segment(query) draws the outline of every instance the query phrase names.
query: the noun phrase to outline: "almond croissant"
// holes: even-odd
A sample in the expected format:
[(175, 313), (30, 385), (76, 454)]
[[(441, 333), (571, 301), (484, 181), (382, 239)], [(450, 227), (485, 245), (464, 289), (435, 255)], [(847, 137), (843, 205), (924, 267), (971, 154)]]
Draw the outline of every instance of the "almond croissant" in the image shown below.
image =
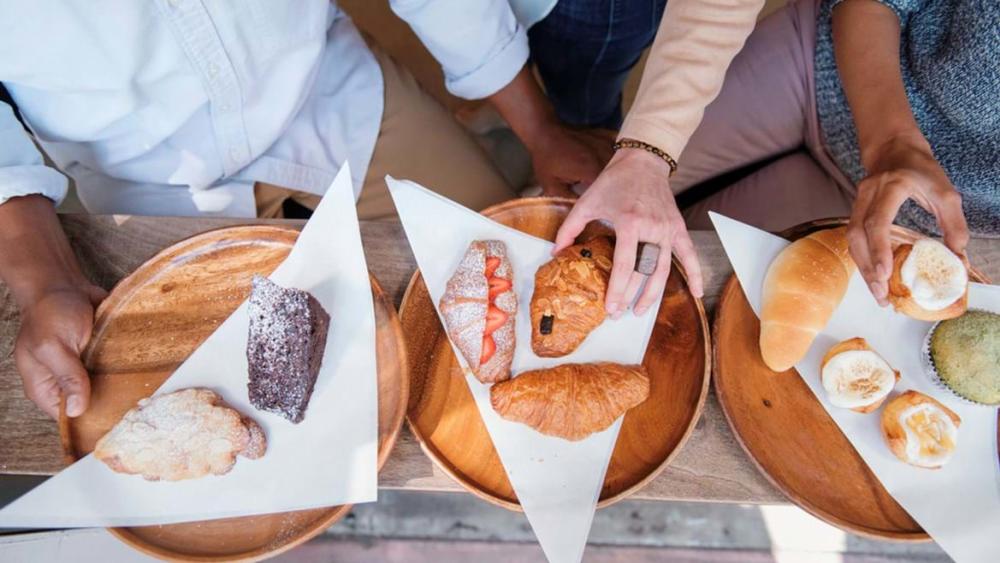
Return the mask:
[(561, 357), (573, 352), (595, 328), (605, 320), (605, 297), (612, 267), (613, 247), (608, 237), (598, 237), (585, 243), (567, 247), (538, 269), (535, 276), (535, 286), (530, 307), (532, 327), (532, 349), (539, 357)]
[(610, 363), (566, 364), (551, 368), (524, 372), (513, 379), (493, 385), (491, 389), (491, 403), (494, 410), (504, 419), (529, 425), (540, 433), (573, 441), (579, 441), (594, 433), (604, 430), (628, 410), (644, 402), (649, 394), (650, 386), (645, 368), (640, 365), (625, 365)]

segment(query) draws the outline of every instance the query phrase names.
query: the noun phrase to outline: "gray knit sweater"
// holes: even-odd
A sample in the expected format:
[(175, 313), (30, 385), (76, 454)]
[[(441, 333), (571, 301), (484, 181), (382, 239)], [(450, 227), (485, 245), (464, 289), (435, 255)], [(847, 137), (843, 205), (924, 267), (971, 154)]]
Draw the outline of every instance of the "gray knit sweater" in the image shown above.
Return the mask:
[[(980, 235), (1000, 237), (1000, 0), (879, 0), (898, 14), (901, 27), (901, 68), (906, 91), (916, 120), (942, 167), (963, 197), (963, 206), (971, 232)], [(815, 59), (817, 108), (823, 138), (834, 160), (845, 174), (856, 183), (865, 176), (852, 117), (837, 71), (832, 44), (831, 10), (841, 0), (823, 0), (819, 13)], [(898, 214), (897, 223), (929, 233), (939, 233), (933, 216), (909, 200)]]

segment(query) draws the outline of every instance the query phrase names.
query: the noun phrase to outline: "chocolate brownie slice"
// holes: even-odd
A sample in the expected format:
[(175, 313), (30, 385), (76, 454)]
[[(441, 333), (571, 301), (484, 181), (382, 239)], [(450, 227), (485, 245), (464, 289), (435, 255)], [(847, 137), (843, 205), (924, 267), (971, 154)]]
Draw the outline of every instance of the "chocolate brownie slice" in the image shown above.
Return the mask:
[(254, 408), (277, 413), (295, 423), (302, 422), (320, 369), (329, 327), (330, 317), (315, 298), (307, 292), (292, 288), (284, 288), (261, 276), (254, 276), (252, 283), (252, 290), (248, 306), (250, 319), (247, 352), (249, 368), (249, 398)]

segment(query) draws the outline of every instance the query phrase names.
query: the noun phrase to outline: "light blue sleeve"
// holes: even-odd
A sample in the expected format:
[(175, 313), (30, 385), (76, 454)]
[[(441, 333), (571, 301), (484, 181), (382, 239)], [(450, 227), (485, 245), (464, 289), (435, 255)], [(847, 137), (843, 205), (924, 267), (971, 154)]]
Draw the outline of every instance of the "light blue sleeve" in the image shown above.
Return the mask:
[(41, 154), (14, 114), (12, 108), (7, 104), (0, 101), (0, 205), (13, 197), (36, 194), (43, 195), (51, 199), (58, 205), (67, 194), (68, 179), (55, 169), (45, 165)]
[(476, 99), (488, 97), (507, 85), (527, 62), (529, 50), (526, 30), (516, 19), (507, 0), (390, 0), (392, 10), (406, 21), (443, 68), (447, 89), (454, 95), (468, 99)]

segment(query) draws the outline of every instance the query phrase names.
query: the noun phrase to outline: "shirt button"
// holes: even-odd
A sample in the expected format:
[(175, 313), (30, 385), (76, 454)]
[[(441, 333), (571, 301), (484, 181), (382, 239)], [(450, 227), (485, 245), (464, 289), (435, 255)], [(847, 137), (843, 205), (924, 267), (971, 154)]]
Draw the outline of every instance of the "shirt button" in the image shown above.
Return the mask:
[(168, 0), (169, 5), (174, 8), (177, 8), (181, 6), (182, 0)]
[(209, 63), (207, 67), (207, 71), (210, 76), (214, 76), (218, 74), (219, 70), (219, 66), (217, 64), (213, 63)]
[(230, 149), (229, 154), (231, 160), (237, 163), (241, 161), (243, 157), (243, 152), (239, 147), (234, 147)]
[(226, 113), (225, 112), (230, 112), (231, 106), (227, 103), (222, 103), (219, 107), (220, 112)]

